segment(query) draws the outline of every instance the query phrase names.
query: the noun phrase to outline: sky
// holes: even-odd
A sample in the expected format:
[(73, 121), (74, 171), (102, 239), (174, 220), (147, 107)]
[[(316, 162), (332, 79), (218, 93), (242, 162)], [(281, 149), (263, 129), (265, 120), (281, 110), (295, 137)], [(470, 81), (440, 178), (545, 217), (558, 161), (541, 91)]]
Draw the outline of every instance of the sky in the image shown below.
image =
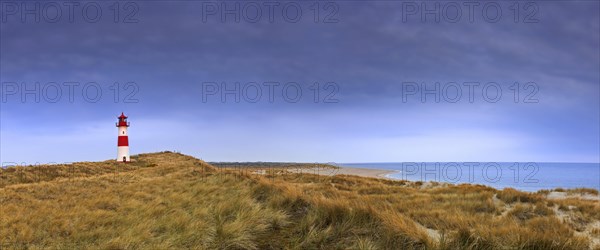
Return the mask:
[(90, 1), (86, 2), (0, 1), (0, 160), (3, 165), (106, 160), (117, 157), (117, 116), (123, 112), (130, 118), (129, 139), (132, 154), (170, 150), (192, 155), (207, 161), (366, 162), (457, 161), (600, 162), (600, 5), (598, 1), (477, 2), (341, 1), (252, 2), (248, 1)]

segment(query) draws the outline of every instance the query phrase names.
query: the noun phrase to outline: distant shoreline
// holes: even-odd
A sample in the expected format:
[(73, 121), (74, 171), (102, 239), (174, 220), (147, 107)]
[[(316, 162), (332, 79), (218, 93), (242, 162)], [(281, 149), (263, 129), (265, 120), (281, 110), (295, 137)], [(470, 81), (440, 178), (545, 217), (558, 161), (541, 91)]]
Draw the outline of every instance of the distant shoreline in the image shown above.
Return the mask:
[(385, 176), (389, 178), (410, 181), (434, 182), (454, 184), (477, 184), (489, 186), (497, 189), (512, 188), (528, 192), (536, 192), (540, 190), (562, 188), (566, 189), (589, 188), (600, 190), (598, 182), (600, 175), (600, 165), (593, 163), (527, 163), (523, 162), (507, 163), (443, 163), (400, 163), (364, 163), (340, 164), (344, 167), (369, 168), (387, 170), (397, 170), (401, 171)]

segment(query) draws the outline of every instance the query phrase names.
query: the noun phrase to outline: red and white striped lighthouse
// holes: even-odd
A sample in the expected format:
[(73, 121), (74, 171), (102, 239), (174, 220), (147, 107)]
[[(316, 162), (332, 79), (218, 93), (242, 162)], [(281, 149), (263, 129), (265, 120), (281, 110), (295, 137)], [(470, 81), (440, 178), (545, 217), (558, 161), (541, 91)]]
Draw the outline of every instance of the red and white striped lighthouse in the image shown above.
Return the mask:
[(122, 111), (122, 113), (118, 118), (119, 120), (117, 124), (116, 122), (116, 127), (118, 127), (118, 150), (117, 161), (128, 162), (130, 161), (129, 149), (128, 138), (128, 133), (127, 131), (129, 126), (129, 122), (127, 122), (127, 116), (125, 116)]

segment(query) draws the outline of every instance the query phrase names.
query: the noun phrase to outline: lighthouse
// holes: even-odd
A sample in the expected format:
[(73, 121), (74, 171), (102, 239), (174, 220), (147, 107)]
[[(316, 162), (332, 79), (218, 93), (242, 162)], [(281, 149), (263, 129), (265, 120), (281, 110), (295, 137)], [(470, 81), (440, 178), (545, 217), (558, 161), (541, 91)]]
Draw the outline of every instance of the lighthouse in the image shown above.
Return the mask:
[(122, 114), (118, 117), (119, 121), (115, 124), (118, 129), (118, 146), (117, 161), (128, 162), (130, 161), (129, 149), (128, 138), (128, 133), (127, 131), (129, 126), (129, 122), (127, 122), (127, 116), (125, 116), (122, 111)]

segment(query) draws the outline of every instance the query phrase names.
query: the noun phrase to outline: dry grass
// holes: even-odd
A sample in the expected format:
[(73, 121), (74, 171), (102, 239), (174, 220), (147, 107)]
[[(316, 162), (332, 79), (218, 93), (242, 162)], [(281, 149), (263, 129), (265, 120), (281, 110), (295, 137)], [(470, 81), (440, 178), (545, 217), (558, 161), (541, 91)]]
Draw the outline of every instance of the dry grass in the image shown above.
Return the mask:
[(542, 200), (543, 198), (540, 194), (536, 193), (528, 193), (519, 191), (512, 188), (506, 188), (504, 189), (498, 193), (498, 198), (507, 203), (523, 202), (526, 203), (534, 203)]
[[(137, 155), (133, 164), (118, 164), (111, 161), (68, 165), (12, 168), (0, 170), (0, 230), (2, 249), (29, 248), (71, 249), (76, 248), (120, 249), (416, 249), (591, 249), (590, 239), (575, 232), (600, 221), (600, 207), (597, 202), (575, 199), (547, 201), (542, 194), (532, 194), (510, 189), (498, 190), (478, 185), (436, 185), (426, 188), (417, 183), (347, 176), (321, 176), (310, 174), (287, 174), (272, 172), (260, 175), (217, 168), (191, 157), (172, 152)], [(598, 238), (597, 228), (589, 227), (590, 237)]]
[(595, 189), (587, 188), (577, 188), (573, 189), (569, 189), (565, 191), (569, 194), (582, 194), (599, 195), (599, 191)]

